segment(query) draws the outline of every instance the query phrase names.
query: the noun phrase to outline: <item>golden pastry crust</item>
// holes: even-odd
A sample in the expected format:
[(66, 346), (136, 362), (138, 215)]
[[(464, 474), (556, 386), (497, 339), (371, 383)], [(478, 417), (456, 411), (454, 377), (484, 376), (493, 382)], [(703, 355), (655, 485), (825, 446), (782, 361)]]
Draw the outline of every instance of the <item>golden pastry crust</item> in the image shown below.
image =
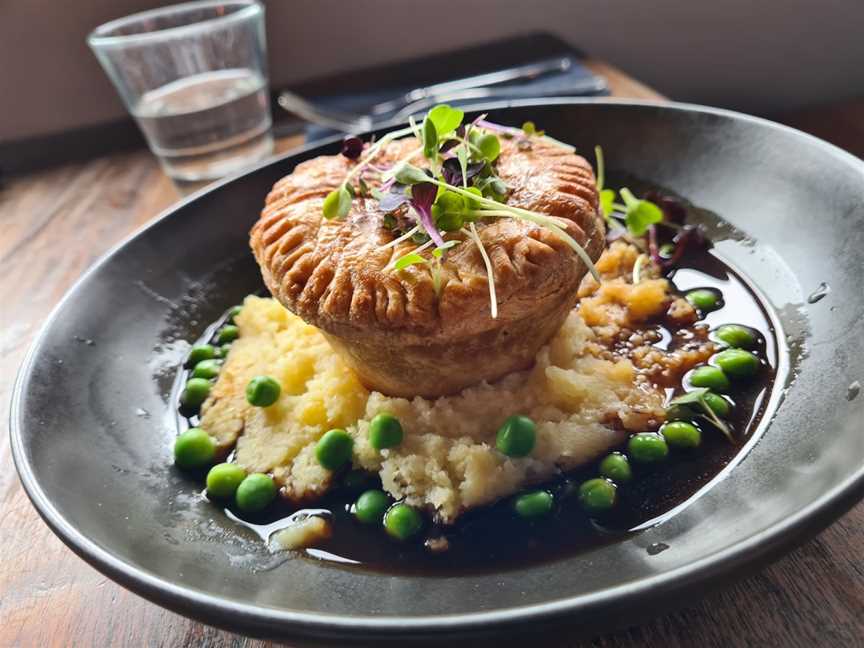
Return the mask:
[[(342, 156), (324, 156), (299, 164), (294, 172), (276, 183), (251, 234), (251, 245), (269, 290), (284, 306), (327, 334), (331, 342), (369, 387), (392, 395), (438, 396), (484, 380), (490, 381), (529, 365), (539, 349), (557, 330), (576, 301), (579, 283), (588, 269), (570, 247), (552, 231), (534, 223), (510, 218), (484, 219), (475, 226), (492, 263), (498, 303), (498, 319), (491, 318), (486, 268), (477, 247), (462, 234), (447, 237), (465, 241), (449, 251), (442, 265), (440, 290), (436, 293), (430, 265), (416, 265), (394, 272), (391, 262), (417, 247), (409, 241), (383, 249), (395, 236), (385, 225), (375, 199), (355, 198), (346, 219), (328, 221), (321, 216), (324, 197), (341, 183), (355, 163)], [(528, 150), (520, 150), (513, 140), (503, 140), (496, 172), (511, 190), (507, 204), (556, 217), (561, 225), (596, 261), (604, 246), (604, 231), (593, 172), (585, 159), (537, 139)], [(390, 143), (375, 161), (384, 167), (416, 150), (418, 142), (412, 138)]]

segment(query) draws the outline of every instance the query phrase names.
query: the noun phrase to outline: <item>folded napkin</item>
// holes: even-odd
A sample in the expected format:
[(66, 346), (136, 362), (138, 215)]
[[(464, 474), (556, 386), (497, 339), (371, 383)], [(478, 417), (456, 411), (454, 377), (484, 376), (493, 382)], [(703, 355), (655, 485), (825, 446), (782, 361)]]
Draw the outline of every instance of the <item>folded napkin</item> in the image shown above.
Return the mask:
[[(462, 107), (512, 99), (542, 97), (607, 95), (608, 91), (605, 81), (585, 67), (576, 56), (569, 55), (560, 57), (570, 59), (570, 66), (566, 71), (549, 74), (535, 79), (519, 83), (488, 86), (497, 93), (494, 97), (474, 99), (455, 99), (447, 102), (452, 105)], [(315, 103), (332, 110), (367, 114), (372, 105), (397, 98), (417, 87), (416, 83), (386, 87), (386, 90), (374, 90), (334, 95), (308, 97)], [(334, 135), (337, 131), (310, 123), (306, 128), (307, 142)], [(392, 113), (376, 116), (375, 125), (382, 124), (394, 118), (396, 113)], [(526, 59), (525, 64), (535, 62), (531, 59)], [(468, 75), (460, 74), (460, 78)], [(512, 67), (509, 63), (506, 68)]]

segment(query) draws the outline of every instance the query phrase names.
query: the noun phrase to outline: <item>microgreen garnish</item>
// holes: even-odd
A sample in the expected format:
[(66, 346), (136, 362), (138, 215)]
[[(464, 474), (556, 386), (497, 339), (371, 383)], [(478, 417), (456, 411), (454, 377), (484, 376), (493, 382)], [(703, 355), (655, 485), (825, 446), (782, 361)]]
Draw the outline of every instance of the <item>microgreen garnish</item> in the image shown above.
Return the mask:
[[(468, 162), (469, 156), (467, 146), (458, 148), (456, 153), (461, 175), (461, 183), (463, 188), (467, 188), (469, 179), (469, 167)], [(456, 180), (447, 178), (447, 181), (452, 184), (460, 184)], [(477, 173), (482, 169), (482, 165), (477, 164)]]
[(421, 225), (426, 232), (439, 248), (444, 245), (444, 241), (439, 232), (432, 215), (432, 205), (437, 195), (437, 186), (431, 182), (420, 182), (411, 186), (411, 199), (410, 203), (412, 207), (417, 214)]
[[(524, 130), (493, 123), (484, 119), (475, 121), (477, 126), (486, 130), (499, 133), (511, 137), (527, 137)], [(558, 147), (570, 152), (575, 152), (575, 147), (555, 139), (545, 134), (541, 135), (539, 133), (531, 137), (537, 137), (547, 143)]]
[(450, 191), (445, 190), (438, 197), (435, 203), (432, 207), (432, 215), (437, 225), (441, 230), (448, 231), (458, 231), (462, 226), (465, 220), (464, 212), (466, 207), (464, 198)]
[(412, 265), (426, 263), (426, 259), (416, 252), (413, 252), (401, 257), (395, 262), (393, 266), (395, 270), (401, 270)]
[(607, 221), (610, 221), (613, 213), (616, 200), (616, 192), (611, 189), (603, 189), (600, 193), (600, 203), (602, 214)]
[(359, 161), (346, 176), (341, 185), (326, 196), (322, 208), (324, 217), (328, 219), (339, 218), (344, 218), (350, 210), (352, 197), (351, 181), (365, 170), (383, 146), (396, 139), (408, 135), (412, 132), (412, 128), (403, 128), (387, 134), (369, 147), (363, 160)]
[(638, 237), (644, 236), (650, 225), (663, 221), (663, 213), (657, 205), (645, 200), (637, 199), (629, 189), (625, 187), (620, 190), (620, 194), (623, 200), (626, 208), (625, 217), (625, 224), (632, 235)]
[(408, 119), (410, 128), (414, 136), (417, 140), (422, 142), (422, 131), (418, 126), (413, 116), (409, 116)]
[(411, 185), (428, 181), (430, 177), (421, 169), (407, 162), (404, 162), (395, 170), (394, 177), (397, 182), (406, 185)]
[(697, 225), (685, 225), (675, 236), (673, 244), (658, 245), (657, 227), (653, 226), (649, 227), (648, 234), (649, 250), (653, 261), (663, 268), (669, 268), (675, 266), (688, 248), (706, 246), (707, 240), (703, 229)]
[(522, 131), (528, 136), (536, 136), (541, 137), (545, 135), (545, 130), (537, 130), (535, 123), (532, 121), (525, 121), (522, 126)]
[(419, 253), (428, 246), (430, 242), (399, 258), (393, 264), (394, 270), (398, 271), (414, 265), (426, 264), (430, 266), (434, 290), (439, 296), (442, 288), (442, 268), (441, 261), (444, 255), (445, 251), (459, 244), (460, 240), (452, 240), (446, 242), (432, 251), (432, 259), (427, 259)]
[(391, 247), (394, 247), (406, 240), (410, 239), (421, 230), (418, 224), (400, 236), (381, 246), (380, 249), (387, 249)]
[(601, 214), (610, 225), (613, 225), (612, 216), (617, 195), (614, 190), (604, 188), (605, 180), (605, 167), (602, 147), (595, 145), (596, 172), (596, 184), (600, 199)]
[(368, 185), (364, 179), (362, 175), (358, 179), (359, 195), (364, 198), (373, 196), (372, 189)]
[(596, 144), (594, 151), (595, 151), (596, 171), (596, 184), (598, 192), (602, 192), (604, 188), (605, 176), (605, 165), (602, 147)]
[[(325, 218), (343, 218), (349, 213), (354, 195), (377, 200), (385, 226), (393, 232), (393, 239), (382, 247), (394, 247), (411, 239), (420, 246), (389, 265), (397, 270), (421, 263), (430, 263), (436, 291), (441, 289), (443, 252), (460, 241), (444, 241), (442, 233), (461, 231), (475, 242), (487, 266), (493, 317), (498, 316), (491, 262), (472, 222), (482, 218), (512, 218), (529, 221), (550, 230), (572, 248), (599, 282), (599, 276), (588, 254), (562, 227), (563, 219), (507, 205), (508, 185), (496, 174), (495, 163), (501, 152), (500, 137), (519, 138), (530, 146), (530, 139), (540, 139), (571, 151), (576, 149), (547, 136), (532, 123), (528, 122), (518, 129), (488, 122), (485, 113), (465, 125), (463, 111), (447, 105), (438, 105), (428, 112), (420, 126), (412, 117), (408, 127), (390, 133), (365, 148), (359, 138), (349, 136), (343, 143), (342, 154), (357, 161), (346, 176), (342, 184), (325, 198), (323, 209)], [(393, 140), (412, 134), (420, 143), (420, 147), (388, 165), (372, 163), (384, 146)], [(410, 161), (421, 154), (428, 162), (428, 171), (416, 166)], [(428, 261), (420, 253), (434, 243), (435, 249)], [(369, 178), (377, 183), (370, 187)]]
[(430, 179), (429, 181), (466, 198), (488, 209), (467, 209), (465, 215), (473, 218), (494, 217), (510, 217), (523, 220), (528, 220), (551, 230), (578, 254), (597, 281), (601, 281), (600, 276), (584, 248), (565, 232), (558, 224), (553, 217), (514, 207), (488, 199), (469, 190), (454, 186), (436, 179)]
[(347, 159), (355, 160), (359, 158), (363, 150), (363, 142), (358, 136), (346, 136), (343, 140), (341, 152)]
[(649, 257), (645, 254), (640, 254), (634, 263), (632, 275), (632, 281), (634, 285), (640, 283), (641, 279), (641, 272), (644, 265), (648, 260)]
[(439, 136), (443, 137), (448, 135), (455, 131), (461, 124), (464, 117), (464, 112), (458, 108), (454, 108), (446, 104), (441, 104), (432, 108), (427, 115), (427, 119), (433, 123)]
[(470, 181), (482, 171), (487, 164), (484, 162), (467, 163), (467, 155), (464, 148), (460, 147), (458, 152), (466, 156), (465, 169), (462, 168), (462, 160), (455, 158), (447, 158), (442, 164), (442, 174), (446, 182), (455, 185), (462, 185), (464, 189)]
[(472, 238), (477, 247), (486, 268), (490, 299), (490, 311), (492, 319), (497, 319), (498, 313), (496, 291), (493, 268), (490, 258), (478, 234), (474, 223), (469, 223), (469, 229), (466, 233)]
[(394, 211), (403, 205), (408, 203), (411, 199), (407, 192), (407, 186), (398, 182), (391, 185), (388, 192), (381, 195), (379, 202), (379, 209), (385, 213)]
[(496, 136), (490, 133), (477, 135), (475, 130), (469, 137), (469, 140), (480, 152), (485, 160), (489, 162), (494, 162), (498, 157), (500, 153), (500, 142)]
[(668, 404), (667, 409), (675, 407), (681, 407), (698, 412), (697, 417), (706, 419), (722, 433), (731, 443), (735, 443), (735, 439), (731, 430), (726, 423), (721, 420), (711, 408), (705, 400), (705, 395), (710, 391), (706, 388), (697, 388), (671, 400)]
[(347, 215), (350, 209), (352, 201), (352, 196), (345, 183), (337, 189), (329, 193), (326, 197), (323, 204), (323, 214), (326, 219), (343, 218)]
[(439, 154), (438, 149), (438, 141), (439, 143), (438, 133), (434, 122), (427, 116), (423, 123), (422, 133), (423, 153), (426, 158), (433, 161), (437, 160)]

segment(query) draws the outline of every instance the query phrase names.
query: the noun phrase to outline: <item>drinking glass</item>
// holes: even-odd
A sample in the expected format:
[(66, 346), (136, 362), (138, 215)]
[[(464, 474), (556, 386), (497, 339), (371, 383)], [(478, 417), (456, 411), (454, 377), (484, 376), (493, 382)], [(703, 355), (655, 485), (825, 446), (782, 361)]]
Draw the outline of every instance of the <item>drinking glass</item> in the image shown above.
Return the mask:
[(89, 35), (88, 43), (146, 137), (149, 146), (159, 159), (166, 173), (176, 181), (193, 183), (213, 180), (246, 166), (272, 153), (273, 145), (267, 76), (264, 7), (254, 0), (205, 1), (174, 5), (139, 13), (103, 24)]

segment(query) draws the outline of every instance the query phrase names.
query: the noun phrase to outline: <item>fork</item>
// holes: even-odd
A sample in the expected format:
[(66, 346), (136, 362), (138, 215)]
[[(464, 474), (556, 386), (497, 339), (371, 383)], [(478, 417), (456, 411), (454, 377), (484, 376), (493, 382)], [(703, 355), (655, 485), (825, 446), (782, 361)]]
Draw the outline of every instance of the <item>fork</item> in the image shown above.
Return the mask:
[[(536, 89), (517, 86), (499, 87), (488, 87), (521, 79), (533, 80), (547, 74), (564, 72), (573, 65), (569, 58), (560, 58), (534, 64), (522, 66), (412, 90), (398, 98), (373, 105), (367, 114), (345, 112), (322, 107), (290, 91), (282, 91), (276, 100), (282, 108), (306, 121), (345, 132), (353, 133), (373, 129), (376, 115), (380, 120), (382, 115), (391, 112), (396, 112), (390, 119), (399, 120), (440, 102), (515, 97), (533, 97), (539, 93)], [(567, 94), (596, 94), (606, 90), (606, 85), (602, 80), (590, 77), (568, 87)]]
[[(347, 113), (321, 107), (291, 92), (283, 91), (278, 98), (279, 105), (285, 110), (298, 116), (308, 122), (348, 133), (357, 133), (373, 129), (375, 122), (372, 116), (353, 113)], [(545, 95), (532, 87), (508, 87), (506, 88), (477, 88), (426, 97), (406, 106), (386, 121), (404, 121), (409, 116), (422, 111), (438, 103), (456, 102), (483, 99), (531, 98)], [(567, 87), (567, 93), (555, 93), (559, 95), (590, 95), (602, 93), (607, 88), (603, 79), (587, 78)]]

